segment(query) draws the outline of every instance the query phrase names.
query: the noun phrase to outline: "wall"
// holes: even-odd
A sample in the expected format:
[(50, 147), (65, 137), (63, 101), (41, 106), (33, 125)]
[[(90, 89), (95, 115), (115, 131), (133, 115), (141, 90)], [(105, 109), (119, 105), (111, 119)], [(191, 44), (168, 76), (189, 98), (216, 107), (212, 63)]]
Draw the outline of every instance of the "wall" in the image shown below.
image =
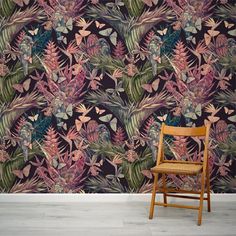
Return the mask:
[[(211, 174), (211, 184), (213, 192), (235, 192), (236, 116), (235, 109), (236, 105), (235, 74), (236, 65), (235, 16), (236, 7), (231, 0), (207, 1), (185, 0), (172, 1), (142, 0), (92, 1), (40, 0), (6, 0), (1, 2), (0, 61), (0, 134), (0, 191), (9, 193), (28, 192), (44, 193), (93, 192), (111, 193), (134, 192), (142, 193), (150, 192), (152, 184), (152, 176), (149, 170), (154, 164), (160, 124), (164, 121), (171, 125), (198, 126), (208, 122), (212, 123), (209, 162)], [(203, 142), (181, 138), (166, 139), (168, 157), (201, 160)], [(190, 188), (194, 179), (183, 176), (177, 177), (169, 175), (167, 184)], [(199, 186), (198, 181), (194, 188)]]

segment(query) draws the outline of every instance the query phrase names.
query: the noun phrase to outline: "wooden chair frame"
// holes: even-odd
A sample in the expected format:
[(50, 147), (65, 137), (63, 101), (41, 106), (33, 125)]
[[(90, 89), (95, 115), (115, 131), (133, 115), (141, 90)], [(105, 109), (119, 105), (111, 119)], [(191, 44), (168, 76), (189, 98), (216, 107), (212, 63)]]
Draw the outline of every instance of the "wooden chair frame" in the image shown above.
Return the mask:
[[(149, 219), (153, 219), (154, 210), (154, 206), (157, 205), (167, 207), (177, 207), (182, 208), (193, 209), (198, 210), (198, 225), (201, 225), (202, 219), (203, 200), (207, 200), (208, 212), (212, 211), (211, 210), (210, 197), (210, 179), (208, 165), (208, 148), (209, 140), (210, 124), (205, 126), (197, 127), (189, 128), (191, 127), (178, 127), (168, 126), (162, 123), (159, 142), (158, 149), (156, 167), (157, 167), (162, 163), (171, 163), (188, 164), (188, 163), (192, 164), (201, 165), (202, 167), (200, 174), (201, 174), (201, 191), (191, 191), (180, 189), (179, 190), (171, 188), (166, 188), (166, 174), (177, 174), (179, 173), (163, 172), (153, 171), (155, 167), (151, 169), (154, 174), (154, 179), (152, 195), (150, 208)], [(204, 154), (202, 162), (178, 161), (166, 160), (164, 159), (163, 140), (164, 135), (183, 136), (195, 137), (200, 136), (205, 136)], [(199, 206), (194, 206), (175, 204), (167, 203), (167, 197), (175, 197), (189, 199), (199, 199)], [(155, 200), (157, 189), (163, 193), (163, 197), (164, 201), (162, 202), (155, 202)], [(162, 188), (157, 186), (158, 180), (158, 174), (162, 173), (163, 186)], [(195, 196), (183, 195), (187, 193), (188, 194), (198, 194), (201, 196)], [(207, 187), (206, 189), (207, 197), (204, 197), (205, 189), (205, 183)], [(181, 193), (179, 195), (174, 193)]]

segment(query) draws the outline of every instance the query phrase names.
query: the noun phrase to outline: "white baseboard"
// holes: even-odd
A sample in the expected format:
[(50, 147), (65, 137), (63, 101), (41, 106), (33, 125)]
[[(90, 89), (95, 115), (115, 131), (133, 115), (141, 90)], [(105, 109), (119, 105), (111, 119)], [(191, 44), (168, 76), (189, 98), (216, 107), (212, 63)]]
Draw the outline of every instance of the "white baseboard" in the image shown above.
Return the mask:
[[(151, 198), (151, 194), (19, 194), (8, 194), (2, 193), (0, 196), (0, 203), (5, 202), (136, 202), (150, 202)], [(234, 201), (236, 202), (236, 194), (211, 194), (211, 199), (213, 202)], [(171, 198), (171, 202), (182, 201), (184, 199)], [(157, 194), (157, 198), (162, 198), (162, 194)]]

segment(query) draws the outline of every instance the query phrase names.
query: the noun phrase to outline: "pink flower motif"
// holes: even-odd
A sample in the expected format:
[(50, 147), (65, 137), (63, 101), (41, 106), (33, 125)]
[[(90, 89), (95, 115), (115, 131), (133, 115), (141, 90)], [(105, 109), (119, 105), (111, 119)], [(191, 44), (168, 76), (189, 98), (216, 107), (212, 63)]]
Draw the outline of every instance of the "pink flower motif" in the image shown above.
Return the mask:
[(0, 148), (0, 163), (3, 163), (7, 161), (8, 160), (10, 160), (9, 154), (4, 150), (1, 150)]
[(138, 159), (138, 154), (133, 150), (128, 150), (126, 153), (126, 158), (128, 161), (128, 162), (132, 163), (136, 160)]
[(218, 121), (215, 127), (214, 131), (216, 138), (217, 141), (220, 142), (224, 142), (226, 141), (228, 137), (227, 124), (224, 120), (219, 120), (221, 121)]
[(215, 50), (217, 54), (217, 55), (222, 57), (226, 55), (228, 50), (227, 41), (227, 37), (225, 35), (221, 34), (219, 34), (216, 39), (215, 44)]
[(98, 173), (102, 170), (100, 168), (94, 165), (90, 167), (89, 171), (90, 171), (92, 176), (96, 176), (100, 174)]
[(226, 161), (226, 157), (224, 156), (222, 157), (220, 157), (222, 158), (218, 160), (218, 163), (214, 163), (218, 166), (219, 166), (217, 173), (218, 175), (218, 173), (222, 176), (226, 176), (230, 170), (229, 167), (232, 163), (231, 161)]
[(103, 160), (102, 160), (99, 162), (97, 162), (97, 157), (95, 156), (93, 156), (89, 163), (86, 163), (86, 165), (90, 167), (88, 173), (91, 173), (92, 176), (96, 176), (99, 175), (99, 174), (101, 170), (100, 168), (103, 164)]
[(2, 77), (6, 76), (9, 72), (9, 68), (4, 64), (0, 63), (0, 76)]
[(175, 158), (180, 160), (184, 158), (188, 154), (187, 143), (187, 138), (186, 138), (182, 136), (174, 136), (176, 140), (173, 141), (173, 150), (175, 157)]

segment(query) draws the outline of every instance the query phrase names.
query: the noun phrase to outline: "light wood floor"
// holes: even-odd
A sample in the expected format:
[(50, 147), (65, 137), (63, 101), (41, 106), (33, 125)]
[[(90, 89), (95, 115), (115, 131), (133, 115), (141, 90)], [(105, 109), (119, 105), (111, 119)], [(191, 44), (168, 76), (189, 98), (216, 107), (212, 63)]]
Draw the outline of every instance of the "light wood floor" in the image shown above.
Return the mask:
[(202, 235), (209, 236), (236, 235), (236, 202), (212, 202), (212, 212), (207, 214), (205, 206), (203, 214), (203, 222), (202, 226), (197, 226), (197, 212), (193, 210), (169, 208), (157, 207), (155, 212), (153, 221), (148, 219), (149, 202), (129, 202), (125, 203), (33, 203), (0, 203), (0, 235), (3, 236), (88, 236), (154, 236), (158, 235), (193, 236), (198, 236)]

